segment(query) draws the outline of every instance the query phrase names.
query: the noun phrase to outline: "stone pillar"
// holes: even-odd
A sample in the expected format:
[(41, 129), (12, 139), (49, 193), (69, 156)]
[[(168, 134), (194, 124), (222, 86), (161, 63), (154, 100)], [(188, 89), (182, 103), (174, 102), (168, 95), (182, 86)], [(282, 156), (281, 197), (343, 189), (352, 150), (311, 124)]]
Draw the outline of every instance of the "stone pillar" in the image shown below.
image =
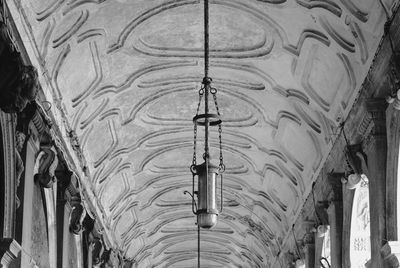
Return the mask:
[(27, 143), (26, 150), (25, 171), (26, 169), (24, 180), (24, 195), (22, 233), (22, 240), (21, 244), (27, 254), (22, 254), (21, 259), (21, 267), (32, 267), (32, 262), (30, 257), (32, 245), (32, 222), (33, 218), (32, 213), (33, 209), (32, 207), (32, 203), (34, 192), (34, 178), (33, 173), (35, 162), (35, 156), (39, 149), (38, 133), (37, 133), (35, 128), (31, 126), (29, 136)]
[(305, 268), (314, 268), (315, 266), (315, 246), (313, 242), (309, 241), (310, 242), (306, 242), (304, 247), (305, 261)]
[[(56, 218), (57, 226), (56, 224), (57, 232), (57, 267), (63, 267), (63, 259), (68, 258), (68, 255), (63, 255), (66, 240), (65, 242), (64, 238), (65, 226), (69, 227), (67, 219), (69, 214), (65, 215), (66, 207), (66, 198), (65, 193), (68, 186), (70, 182), (70, 176), (69, 172), (65, 171), (61, 171), (56, 173), (57, 181), (57, 193), (56, 214)], [(68, 230), (67, 228), (67, 233), (69, 233)]]
[(354, 190), (350, 190), (348, 189), (343, 185), (343, 225), (342, 248), (342, 267), (345, 268), (350, 268), (351, 263), (350, 260), (350, 242), (351, 226), (352, 208), (354, 197)]
[(71, 246), (70, 241), (70, 237), (71, 235), (69, 229), (69, 217), (72, 209), (69, 203), (70, 202), (66, 202), (63, 210), (64, 214), (63, 219), (63, 232), (62, 253), (62, 268), (68, 268), (69, 266), (70, 248)]
[(397, 179), (398, 177), (399, 157), (400, 135), (400, 111), (394, 108), (391, 104), (386, 112), (387, 141), (388, 147), (387, 155), (386, 184), (386, 224), (387, 240), (396, 241), (398, 237), (400, 225), (400, 214), (397, 210), (400, 209), (400, 196), (397, 195), (400, 193), (400, 184)]
[(366, 102), (368, 112), (370, 113), (373, 126), (370, 134), (366, 139), (364, 143), (365, 151), (367, 153), (368, 165), (368, 174), (366, 174), (369, 180), (370, 200), (370, 216), (371, 238), (371, 267), (378, 268), (383, 267), (382, 258), (380, 253), (383, 242), (386, 237), (385, 209), (386, 185), (386, 167), (387, 147), (385, 114), (386, 110), (386, 102), (383, 100), (377, 100), (373, 99)]
[(332, 173), (328, 175), (328, 181), (331, 186), (333, 195), (329, 206), (327, 210), (329, 221), (330, 228), (331, 248), (331, 267), (342, 267), (342, 263), (343, 259), (342, 257), (343, 239), (342, 240), (343, 234), (343, 186), (341, 180), (345, 174), (339, 173)]
[(20, 245), (14, 240), (10, 238), (1, 238), (0, 241), (0, 263), (1, 267), (7, 268), (8, 267), (19, 257), (21, 249)]
[(332, 201), (328, 209), (328, 213), (330, 225), (331, 251), (331, 267), (342, 267), (342, 245), (343, 223), (343, 209), (342, 202), (336, 201)]

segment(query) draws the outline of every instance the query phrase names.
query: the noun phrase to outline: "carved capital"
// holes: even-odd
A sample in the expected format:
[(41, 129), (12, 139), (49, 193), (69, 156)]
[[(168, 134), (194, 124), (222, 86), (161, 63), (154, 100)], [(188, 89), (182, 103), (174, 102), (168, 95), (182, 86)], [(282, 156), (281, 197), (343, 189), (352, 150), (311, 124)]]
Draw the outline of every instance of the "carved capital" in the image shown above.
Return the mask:
[(83, 206), (81, 202), (81, 200), (79, 196), (76, 196), (72, 197), (70, 202), (72, 209), (70, 214), (69, 223), (69, 228), (71, 233), (78, 235), (83, 231), (84, 231), (83, 222), (86, 215), (86, 211)]
[(7, 267), (16, 259), (17, 259), (20, 253), (21, 249), (20, 245), (14, 240), (11, 238), (1, 238), (0, 241), (0, 254), (1, 262), (2, 267)]
[(344, 178), (345, 174), (343, 173), (329, 173), (328, 176), (328, 182), (332, 189), (333, 195), (333, 199), (330, 201), (342, 201), (343, 199), (343, 190), (342, 179)]
[(100, 238), (92, 235), (89, 235), (90, 244), (92, 256), (92, 261), (93, 265), (99, 265), (103, 264), (104, 260), (103, 257), (104, 247), (102, 242)]
[(373, 129), (371, 134), (374, 136), (381, 136), (386, 135), (386, 116), (387, 102), (383, 99), (370, 99), (366, 101), (366, 107), (368, 112), (370, 113), (371, 119), (374, 125)]
[(390, 268), (396, 268), (400, 266), (400, 242), (398, 241), (388, 241), (381, 249), (381, 253), (384, 263), (385, 267)]
[(117, 267), (121, 267), (122, 264), (123, 266), (123, 260), (121, 259), (119, 254), (115, 251), (110, 249), (111, 250), (104, 251), (103, 255), (102, 257), (104, 261), (104, 265), (106, 268)]
[(364, 151), (363, 148), (362, 144), (353, 144), (355, 145), (350, 145), (346, 146), (345, 152), (346, 160), (348, 164), (350, 169), (349, 172), (350, 173), (362, 174), (366, 172), (367, 166), (367, 156)]
[(46, 147), (42, 147), (41, 151), (37, 157), (34, 169), (35, 180), (38, 180), (41, 185), (46, 188), (51, 188), (53, 184), (56, 180), (55, 173), (55, 169), (57, 168), (58, 162), (57, 154), (55, 148), (47, 146)]
[(325, 225), (329, 225), (328, 215), (327, 213), (327, 209), (329, 206), (329, 202), (327, 201), (318, 201), (315, 207), (315, 209), (320, 221), (321, 221), (320, 224)]

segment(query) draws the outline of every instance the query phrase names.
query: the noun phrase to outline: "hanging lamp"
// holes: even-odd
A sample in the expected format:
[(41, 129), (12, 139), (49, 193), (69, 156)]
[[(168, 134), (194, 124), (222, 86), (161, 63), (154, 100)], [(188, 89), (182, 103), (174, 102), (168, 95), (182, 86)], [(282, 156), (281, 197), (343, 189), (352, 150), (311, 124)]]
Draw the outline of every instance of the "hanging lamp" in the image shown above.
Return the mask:
[[(223, 173), (225, 169), (222, 152), (222, 122), (217, 100), (217, 89), (211, 86), (212, 80), (209, 76), (209, 8), (208, 0), (204, 0), (204, 77), (202, 81), (202, 85), (198, 93), (199, 97), (196, 114), (193, 118), (194, 130), (193, 153), (192, 163), (190, 169), (192, 176), (192, 192), (183, 191), (191, 196), (192, 200), (192, 211), (197, 217), (198, 249), (198, 267), (200, 267), (200, 228), (209, 229), (213, 227), (217, 224), (218, 215), (222, 212), (223, 206)], [(219, 165), (214, 165), (211, 161), (209, 142), (210, 138), (210, 128), (218, 128), (219, 156)], [(197, 165), (197, 157), (196, 153), (197, 145), (197, 133), (198, 127), (204, 127), (204, 144), (203, 163)], [(220, 178), (220, 205), (218, 208), (217, 197), (217, 179)], [(210, 93), (212, 96), (215, 109), (215, 113), (210, 113), (209, 101)], [(203, 100), (204, 102), (204, 113), (200, 113), (200, 108)], [(195, 183), (197, 177), (197, 190), (195, 190)], [(197, 202), (195, 197), (197, 195)]]
[[(192, 165), (189, 167), (192, 174), (192, 211), (197, 217), (197, 223), (199, 227), (207, 229), (211, 228), (216, 225), (217, 221), (218, 215), (222, 210), (223, 206), (223, 179), (222, 174), (225, 169), (222, 152), (222, 122), (217, 101), (217, 89), (211, 86), (212, 80), (208, 75), (209, 71), (209, 9), (208, 0), (204, 0), (204, 77), (202, 81), (202, 85), (199, 91), (199, 99), (196, 114), (193, 118), (194, 128), (194, 143)], [(219, 166), (212, 164), (211, 160), (209, 143), (210, 137), (210, 129), (214, 127), (218, 129), (219, 151)], [(196, 152), (197, 146), (197, 127), (204, 127), (204, 144), (203, 163), (197, 164)], [(221, 192), (219, 209), (216, 196), (217, 188), (217, 178), (220, 177), (220, 188)], [(216, 113), (210, 113), (209, 98), (211, 93)], [(204, 113), (200, 113), (200, 108), (204, 99)], [(195, 191), (195, 180), (197, 177), (197, 191)], [(197, 203), (195, 199), (195, 194), (197, 197)]]

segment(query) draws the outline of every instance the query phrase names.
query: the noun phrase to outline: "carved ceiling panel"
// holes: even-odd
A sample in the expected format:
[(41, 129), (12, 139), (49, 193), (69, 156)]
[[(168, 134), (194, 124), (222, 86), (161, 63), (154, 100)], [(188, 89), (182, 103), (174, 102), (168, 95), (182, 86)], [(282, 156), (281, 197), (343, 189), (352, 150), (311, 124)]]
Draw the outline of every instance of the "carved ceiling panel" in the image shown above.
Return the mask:
[[(182, 192), (191, 189), (191, 175), (189, 169), (192, 157), (193, 139), (192, 117), (195, 113), (203, 72), (203, 32), (202, 1), (196, 0), (53, 0), (14, 0), (14, 17), (20, 17), (32, 46), (41, 65), (39, 69), (49, 81), (54, 104), (66, 115), (66, 120), (77, 135), (89, 169), (91, 183), (105, 214), (106, 225), (112, 232), (116, 243), (128, 258), (140, 263), (140, 267), (190, 267), (196, 263), (197, 235), (190, 200)], [(339, 123), (347, 116), (370, 66), (382, 36), (386, 18), (381, 1), (365, 0), (210, 0), (210, 75), (219, 91), (219, 103), (223, 120), (223, 149), (226, 166), (224, 196), (225, 207), (216, 228), (202, 233), (203, 263), (210, 267), (270, 267), (298, 215), (315, 179), (331, 149)], [(393, 1), (387, 0), (382, 2), (389, 13)], [(218, 148), (217, 139), (211, 139), (212, 148)]]

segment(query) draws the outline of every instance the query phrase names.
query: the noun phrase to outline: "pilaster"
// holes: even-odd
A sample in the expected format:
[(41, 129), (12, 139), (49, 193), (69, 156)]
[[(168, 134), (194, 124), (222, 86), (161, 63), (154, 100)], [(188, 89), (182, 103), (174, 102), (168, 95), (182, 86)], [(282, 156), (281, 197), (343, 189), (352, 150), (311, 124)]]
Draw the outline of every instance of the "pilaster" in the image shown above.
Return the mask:
[(314, 233), (307, 233), (304, 240), (304, 248), (305, 264), (305, 268), (314, 268), (315, 266), (315, 246)]
[(385, 116), (387, 104), (383, 99), (371, 99), (366, 102), (367, 109), (370, 114), (373, 125), (370, 134), (366, 137), (364, 145), (368, 161), (368, 170), (365, 172), (369, 180), (370, 200), (370, 211), (371, 245), (371, 263), (372, 267), (377, 268), (383, 267), (383, 264), (380, 252), (384, 239), (386, 239), (385, 207), (386, 187), (386, 164), (387, 150), (386, 127), (386, 116)]
[(398, 195), (400, 192), (398, 180), (399, 157), (400, 135), (400, 111), (394, 108), (391, 104), (386, 111), (387, 140), (387, 158), (386, 181), (386, 226), (387, 240), (395, 241), (398, 240), (400, 217), (400, 213), (396, 210), (400, 209), (400, 198)]

